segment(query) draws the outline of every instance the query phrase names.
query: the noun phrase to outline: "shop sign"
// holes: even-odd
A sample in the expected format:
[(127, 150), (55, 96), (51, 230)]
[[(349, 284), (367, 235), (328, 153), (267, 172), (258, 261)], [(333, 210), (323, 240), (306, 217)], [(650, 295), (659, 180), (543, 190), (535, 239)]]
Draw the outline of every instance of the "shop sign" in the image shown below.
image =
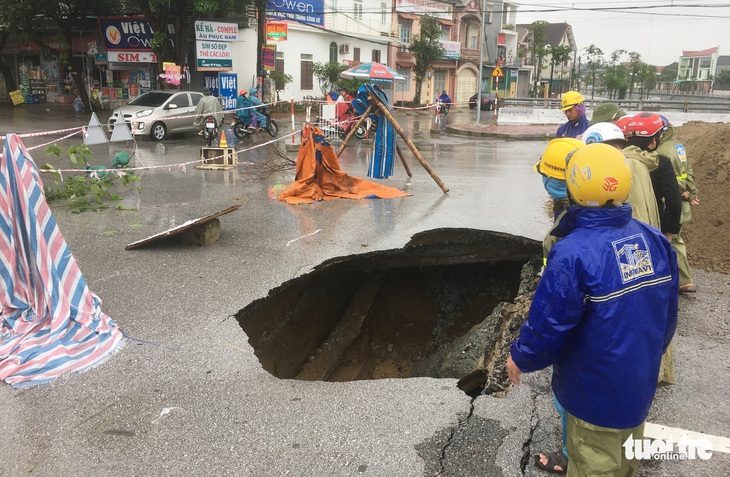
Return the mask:
[(460, 59), (461, 46), (460, 42), (448, 41), (442, 41), (441, 44), (445, 51), (444, 54), (444, 58), (449, 59)]
[(14, 106), (22, 103), (24, 103), (24, 97), (21, 91), (20, 90), (17, 90), (9, 92), (9, 95)]
[(262, 64), (265, 71), (274, 71), (276, 62), (276, 45), (265, 45), (262, 49)]
[(232, 48), (231, 43), (210, 41), (196, 41), (197, 59), (197, 67), (198, 71), (213, 70), (223, 71), (232, 69)]
[(288, 25), (285, 23), (281, 23), (271, 22), (266, 24), (266, 41), (278, 42), (287, 40), (288, 30)]
[(231, 23), (223, 23), (204, 21), (195, 21), (195, 36), (196, 40), (231, 41), (238, 41), (238, 25)]
[[(123, 51), (152, 51), (151, 41), (154, 35), (154, 31), (147, 20), (143, 17), (98, 17), (99, 27), (103, 42), (106, 50)], [(168, 24), (166, 33), (167, 39), (174, 49), (176, 42), (176, 35), (174, 25)]]
[(219, 99), (221, 102), (224, 110), (231, 110), (236, 109), (237, 93), (238, 90), (237, 85), (237, 74), (233, 73), (221, 73), (219, 76), (219, 83), (220, 87), (219, 92)]
[(324, 0), (267, 0), (267, 17), (285, 20), (292, 20), (300, 23), (316, 25), (324, 25)]
[(142, 51), (138, 52), (118, 51), (107, 51), (108, 60), (109, 62), (124, 63), (156, 63), (157, 59), (155, 53)]
[(96, 65), (105, 65), (109, 62), (108, 61), (107, 53), (98, 53), (94, 54), (94, 61)]
[(407, 13), (423, 15), (427, 15), (447, 20), (452, 20), (452, 6), (436, 1), (422, 0), (398, 0), (395, 8), (397, 13)]

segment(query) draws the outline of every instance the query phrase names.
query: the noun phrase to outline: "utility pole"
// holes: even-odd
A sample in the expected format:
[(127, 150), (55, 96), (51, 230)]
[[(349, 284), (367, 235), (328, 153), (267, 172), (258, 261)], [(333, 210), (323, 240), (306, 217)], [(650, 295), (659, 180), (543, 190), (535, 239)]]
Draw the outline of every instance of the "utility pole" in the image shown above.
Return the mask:
[(479, 60), (479, 77), (477, 99), (476, 110), (477, 108), (476, 117), (476, 124), (481, 125), (481, 114), (482, 92), (483, 71), (484, 51), (483, 53), (485, 42), (485, 24), (486, 4), (486, 0), (482, 0), (481, 5), (481, 16)]

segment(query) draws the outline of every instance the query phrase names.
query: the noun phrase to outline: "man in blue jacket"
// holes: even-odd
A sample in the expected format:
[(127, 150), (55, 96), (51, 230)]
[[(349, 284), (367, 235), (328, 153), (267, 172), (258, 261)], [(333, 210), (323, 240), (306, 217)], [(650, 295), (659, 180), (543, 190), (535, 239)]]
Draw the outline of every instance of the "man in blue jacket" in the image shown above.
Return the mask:
[(662, 354), (673, 338), (677, 317), (678, 272), (676, 256), (669, 242), (659, 230), (631, 218), (631, 205), (624, 203), (630, 189), (631, 173), (621, 152), (607, 144), (595, 143), (577, 149), (569, 158), (566, 168), (566, 185), (571, 202), (561, 223), (561, 240), (552, 248), (526, 321), (512, 346), (507, 368), (510, 379), (519, 385), (521, 373), (534, 371), (553, 365), (552, 388), (558, 400), (568, 412), (568, 475), (581, 476), (598, 475), (633, 476), (639, 461), (626, 458), (622, 445), (629, 438), (642, 439), (645, 421), (655, 393)]
[(568, 91), (563, 96), (561, 100), (561, 111), (563, 111), (567, 119), (567, 121), (559, 127), (556, 133), (556, 137), (565, 137), (576, 138), (582, 134), (589, 126), (589, 122), (586, 116), (586, 109), (583, 96), (578, 91)]

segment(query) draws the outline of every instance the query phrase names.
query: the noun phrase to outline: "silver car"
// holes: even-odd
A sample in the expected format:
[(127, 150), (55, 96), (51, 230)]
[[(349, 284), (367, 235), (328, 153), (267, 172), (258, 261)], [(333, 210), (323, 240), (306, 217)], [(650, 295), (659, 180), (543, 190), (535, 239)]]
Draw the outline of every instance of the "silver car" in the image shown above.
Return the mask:
[(131, 133), (135, 135), (149, 135), (151, 139), (159, 141), (166, 137), (168, 133), (194, 131), (198, 130), (193, 125), (194, 118), (192, 115), (203, 94), (198, 92), (167, 90), (154, 90), (143, 94), (126, 105), (115, 109), (108, 122), (108, 131), (112, 132), (117, 121), (123, 120), (128, 123)]

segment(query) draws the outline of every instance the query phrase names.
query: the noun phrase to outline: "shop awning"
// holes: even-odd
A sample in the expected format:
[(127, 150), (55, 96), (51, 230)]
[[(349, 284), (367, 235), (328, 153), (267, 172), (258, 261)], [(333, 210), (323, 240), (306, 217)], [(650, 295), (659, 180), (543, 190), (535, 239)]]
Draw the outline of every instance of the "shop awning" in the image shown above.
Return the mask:
[(455, 22), (450, 20), (439, 18), (438, 17), (438, 22), (444, 25), (450, 26), (454, 26), (455, 24)]

